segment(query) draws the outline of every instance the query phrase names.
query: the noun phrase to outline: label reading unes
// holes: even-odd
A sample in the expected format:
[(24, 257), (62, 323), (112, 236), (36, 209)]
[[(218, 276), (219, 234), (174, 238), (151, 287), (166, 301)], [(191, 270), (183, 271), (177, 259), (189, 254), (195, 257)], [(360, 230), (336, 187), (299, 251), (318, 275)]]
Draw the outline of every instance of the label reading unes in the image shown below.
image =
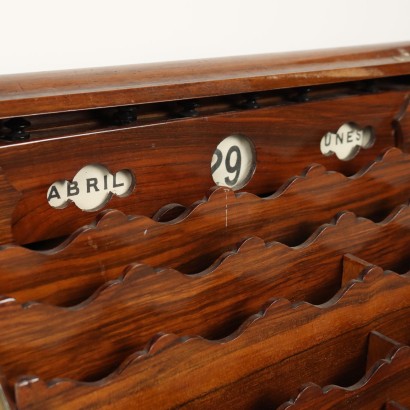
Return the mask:
[(336, 133), (329, 132), (322, 137), (320, 145), (320, 149), (323, 155), (328, 156), (335, 154), (337, 158), (343, 161), (347, 161), (352, 159), (357, 155), (361, 148), (366, 149), (372, 147), (375, 141), (374, 133), (372, 127), (366, 127), (361, 129), (354, 123), (345, 123), (340, 127)]

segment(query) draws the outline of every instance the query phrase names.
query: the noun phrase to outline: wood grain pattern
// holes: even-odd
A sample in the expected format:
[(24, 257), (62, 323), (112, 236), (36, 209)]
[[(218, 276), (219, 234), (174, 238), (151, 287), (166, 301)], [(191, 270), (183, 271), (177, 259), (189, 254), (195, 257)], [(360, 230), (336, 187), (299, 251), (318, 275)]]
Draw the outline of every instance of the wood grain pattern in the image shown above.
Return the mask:
[(0, 244), (4, 244), (11, 243), (14, 241), (12, 230), (12, 216), (16, 206), (20, 197), (20, 193), (11, 186), (4, 173), (0, 167), (0, 190), (1, 194), (0, 199)]
[[(0, 329), (0, 410), (56, 409), (273, 408), (294, 397), (282, 407), (402, 409), (409, 406), (410, 374), (410, 152), (410, 42), (399, 44), (299, 53), (294, 53), (0, 77), (0, 258), (0, 295)], [(71, 180), (80, 169), (91, 163), (104, 165), (112, 173), (125, 168), (133, 172), (138, 185), (129, 197), (110, 199), (104, 212), (83, 212), (73, 204), (62, 210), (51, 209), (45, 197), (49, 186), (57, 180)], [(210, 167), (213, 151), (222, 139), (234, 133), (248, 136), (256, 148), (256, 172), (242, 193), (214, 187), (204, 199), (194, 203), (213, 185)], [(374, 127), (376, 143), (348, 162), (321, 155), (319, 146), (322, 136), (348, 122)], [(30, 139), (22, 142), (8, 141), (6, 118), (21, 116), (30, 121)], [(132, 108), (132, 122), (118, 122), (120, 112)]]
[(176, 203), (171, 203), (162, 207), (154, 214), (152, 218), (154, 221), (163, 222), (167, 222), (172, 221), (172, 220), (177, 218), (186, 211), (186, 207), (180, 204)]
[(410, 148), (410, 95), (404, 100), (400, 109), (395, 116), (392, 125), (394, 130), (395, 140), (395, 145), (404, 151), (408, 152)]
[(177, 219), (166, 223), (159, 223), (145, 217), (128, 217), (117, 211), (105, 212), (96, 225), (87, 226), (78, 231), (59, 247), (48, 251), (36, 252), (16, 246), (6, 246), (0, 251), (1, 294), (17, 297), (19, 301), (36, 300), (56, 304), (71, 304), (81, 301), (106, 281), (117, 278), (128, 263), (141, 262), (155, 267), (167, 266), (180, 270), (184, 273), (196, 273), (206, 268), (225, 251), (235, 247), (237, 243), (251, 236), (258, 236), (267, 241), (276, 240), (292, 244), (301, 243), (321, 224), (329, 221), (338, 211), (348, 208), (361, 216), (379, 216), (390, 211), (398, 203), (406, 201), (410, 196), (409, 155), (400, 153), (397, 149), (391, 149), (365, 170), (350, 178), (334, 172), (326, 172), (323, 167), (316, 165), (310, 167), (300, 176), (291, 179), (270, 197), (262, 198), (247, 193), (236, 194), (224, 188), (215, 189), (207, 199), (195, 204)]
[(146, 409), (175, 408), (214, 408), (223, 405), (230, 408), (264, 408), (282, 403), (296, 392), (297, 387), (306, 380), (322, 385), (342, 379), (356, 368), (365, 354), (369, 331), (376, 330), (403, 343), (410, 338), (409, 328), (401, 325), (410, 313), (410, 276), (384, 272), (380, 269), (374, 268), (367, 271), (362, 280), (352, 282), (326, 304), (319, 306), (302, 303), (293, 304), (283, 299), (275, 300), (265, 311), (253, 316), (236, 332), (227, 338), (219, 341), (209, 341), (196, 337), (176, 340), (172, 338), (158, 349), (138, 352), (128, 358), (116, 372), (101, 381), (92, 383), (80, 383), (68, 380), (54, 380), (48, 383), (36, 377), (25, 378), (16, 384), (16, 399), (20, 410), (30, 409), (107, 408), (125, 409), (137, 402), (139, 407)]
[(410, 70), (409, 43), (395, 43), (397, 44), (376, 45), (325, 50), (234, 57), (116, 67), (75, 70), (32, 74), (0, 75), (0, 118), (25, 115), (100, 107), (174, 100), (178, 100), (186, 96), (190, 98), (259, 91), (269, 89), (341, 82), (408, 74)]
[(409, 407), (402, 406), (401, 404), (391, 400), (392, 401), (388, 401), (383, 408), (383, 410), (409, 410)]
[(314, 384), (309, 384), (304, 387), (294, 401), (287, 402), (279, 407), (278, 410), (315, 409), (327, 410), (330, 409), (361, 409), (365, 408), (382, 409), (385, 402), (392, 398), (398, 401), (405, 406), (410, 406), (410, 346), (401, 346), (396, 348), (384, 359), (377, 362), (366, 374), (360, 381), (353, 385), (346, 388), (334, 385), (326, 386), (322, 388)]
[[(79, 135), (66, 135), (62, 138), (40, 141), (35, 141), (0, 147), (0, 164), (11, 184), (23, 195), (13, 215), (13, 231), (16, 242), (23, 244), (68, 235), (78, 228), (92, 221), (97, 212), (84, 212), (72, 204), (64, 209), (54, 209), (47, 203), (47, 190), (52, 183), (61, 180), (71, 180), (82, 167), (88, 164), (103, 164), (113, 173), (126, 168), (135, 174), (137, 185), (131, 196), (125, 198), (113, 197), (105, 207), (120, 210), (126, 214), (151, 216), (161, 207), (169, 203), (176, 202), (186, 206), (201, 198), (213, 184), (210, 166), (213, 153), (220, 141), (231, 134), (242, 134), (251, 139), (255, 146), (257, 164), (255, 174), (244, 190), (258, 194), (269, 194), (279, 188), (285, 180), (300, 173), (307, 164), (317, 162), (332, 170), (351, 175), (370, 163), (382, 150), (395, 145), (391, 123), (405, 100), (409, 90), (398, 90), (361, 95), (350, 95), (299, 104), (285, 105), (186, 119), (182, 119), (143, 126), (136, 126)], [(376, 134), (376, 141), (373, 147), (362, 151), (351, 161), (340, 161), (334, 156), (324, 157), (320, 151), (320, 140), (329, 131), (336, 132), (340, 126), (349, 121), (354, 121), (362, 127), (372, 126)], [(64, 161), (60, 155), (64, 151)]]
[(381, 360), (392, 353), (396, 349), (404, 346), (400, 343), (387, 337), (379, 332), (374, 331), (370, 333), (368, 343), (366, 363), (366, 372), (368, 372), (373, 368), (375, 363), (379, 360)]
[[(358, 257), (353, 255), (350, 253), (346, 253), (343, 257), (343, 272), (342, 276), (341, 285), (344, 286), (348, 282), (358, 277), (361, 272), (367, 268), (372, 266), (372, 264)], [(399, 258), (400, 260), (400, 255)]]
[[(42, 304), (26, 304), (22, 306), (7, 298), (0, 306), (0, 327), (3, 332), (3, 342), (0, 348), (0, 364), (11, 384), (20, 374), (34, 374), (45, 379), (56, 377), (93, 380), (104, 377), (132, 352), (141, 349), (154, 334), (165, 331), (180, 335), (195, 334), (211, 339), (227, 336), (252, 314), (258, 311), (270, 297), (283, 297), (293, 301), (301, 300), (323, 302), (331, 298), (340, 287), (342, 270), (355, 270), (357, 275), (348, 274), (353, 278), (357, 278), (367, 263), (343, 254), (353, 252), (385, 268), (394, 268), (405, 262), (409, 271), (408, 250), (410, 246), (410, 207), (403, 207), (384, 224), (376, 224), (368, 220), (356, 218), (351, 214), (343, 214), (333, 223), (322, 227), (302, 245), (292, 249), (276, 242), (267, 246), (256, 238), (248, 241), (236, 254), (229, 254), (212, 269), (190, 277), (169, 269), (157, 270), (139, 265), (126, 272), (123, 278), (104, 284), (91, 298), (75, 308), (64, 309)], [(388, 252), (380, 252), (381, 244), (389, 244)], [(89, 351), (95, 340), (98, 340), (98, 348)], [(407, 240), (395, 241), (397, 237), (407, 238)]]

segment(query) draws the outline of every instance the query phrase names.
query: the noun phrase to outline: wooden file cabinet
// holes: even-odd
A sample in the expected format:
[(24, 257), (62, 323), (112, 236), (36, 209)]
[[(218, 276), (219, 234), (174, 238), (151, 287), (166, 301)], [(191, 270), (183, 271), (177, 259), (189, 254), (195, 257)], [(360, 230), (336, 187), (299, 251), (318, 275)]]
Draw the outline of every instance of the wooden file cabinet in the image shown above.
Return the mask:
[(182, 408), (293, 409), (306, 408), (400, 409), (410, 407), (410, 207), (409, 44), (379, 46), (297, 53), (0, 77), (0, 183), (2, 187), (0, 223), (1, 324), (3, 339), (0, 344), (1, 404), (4, 409), (119, 409)]

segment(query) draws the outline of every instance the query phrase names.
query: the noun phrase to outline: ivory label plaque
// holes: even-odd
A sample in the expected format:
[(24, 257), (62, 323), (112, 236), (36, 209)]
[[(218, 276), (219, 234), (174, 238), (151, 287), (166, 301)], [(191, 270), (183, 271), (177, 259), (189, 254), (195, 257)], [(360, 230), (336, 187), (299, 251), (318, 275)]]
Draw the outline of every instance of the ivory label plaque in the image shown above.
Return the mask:
[(337, 158), (343, 161), (347, 161), (352, 159), (357, 155), (361, 148), (366, 149), (373, 146), (375, 139), (372, 127), (366, 127), (361, 129), (354, 123), (350, 122), (342, 125), (336, 133), (329, 132), (322, 137), (320, 145), (320, 148), (323, 155), (328, 156), (335, 154)]
[(240, 135), (231, 135), (220, 142), (214, 152), (211, 162), (211, 169), (212, 177), (216, 185), (221, 186), (225, 186), (235, 190), (243, 188), (249, 181), (253, 175), (256, 165), (256, 157), (254, 145), (247, 137)]
[(112, 175), (107, 168), (101, 165), (93, 164), (84, 167), (76, 174), (72, 181), (62, 180), (64, 181), (57, 181), (50, 186), (47, 192), (47, 200), (51, 207), (58, 209), (66, 208), (71, 201), (79, 208), (85, 211), (93, 211), (101, 209), (110, 199), (114, 195), (121, 197), (125, 197), (131, 194), (135, 186), (135, 179), (130, 170), (122, 170)]

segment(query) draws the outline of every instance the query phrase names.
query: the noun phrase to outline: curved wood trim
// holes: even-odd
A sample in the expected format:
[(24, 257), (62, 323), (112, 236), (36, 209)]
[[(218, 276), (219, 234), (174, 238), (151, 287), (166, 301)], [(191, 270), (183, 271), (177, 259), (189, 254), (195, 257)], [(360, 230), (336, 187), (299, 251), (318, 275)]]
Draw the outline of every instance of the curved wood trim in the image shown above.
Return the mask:
[(297, 52), (257, 55), (124, 66), (23, 74), (7, 75), (0, 76), (0, 118), (76, 110), (167, 101), (251, 92), (274, 89), (352, 81), (408, 74), (410, 70), (410, 43), (400, 43)]

